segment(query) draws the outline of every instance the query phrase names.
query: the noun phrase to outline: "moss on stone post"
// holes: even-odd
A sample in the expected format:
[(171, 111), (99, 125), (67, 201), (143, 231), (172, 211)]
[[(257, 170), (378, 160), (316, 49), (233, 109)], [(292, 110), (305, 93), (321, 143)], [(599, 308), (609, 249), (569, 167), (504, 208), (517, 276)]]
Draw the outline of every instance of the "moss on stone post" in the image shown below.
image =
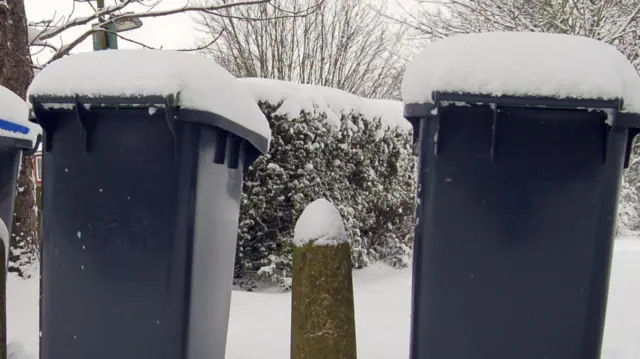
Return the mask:
[(334, 206), (323, 198), (312, 203), (304, 210), (295, 227), (293, 258), (292, 307), (291, 340), (291, 359), (356, 359), (356, 343), (351, 254), (350, 246), (340, 214)]

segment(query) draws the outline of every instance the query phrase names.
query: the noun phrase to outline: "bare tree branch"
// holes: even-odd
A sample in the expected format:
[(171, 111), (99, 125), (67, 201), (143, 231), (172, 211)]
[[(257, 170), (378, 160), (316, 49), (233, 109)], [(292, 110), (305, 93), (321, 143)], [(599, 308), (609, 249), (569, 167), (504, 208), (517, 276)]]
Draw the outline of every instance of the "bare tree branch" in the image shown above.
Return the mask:
[(225, 29), (222, 29), (219, 34), (210, 41), (200, 46), (194, 48), (186, 49), (177, 49), (176, 51), (192, 52), (197, 51), (201, 51), (206, 49), (213, 45), (213, 44), (221, 38), (225, 31)]
[(222, 10), (230, 8), (254, 5), (267, 3), (274, 0), (254, 0), (230, 3), (219, 5), (203, 5), (197, 6), (187, 5), (166, 10), (162, 10), (121, 14), (129, 5), (136, 4), (140, 4), (141, 0), (124, 0), (118, 4), (106, 7), (96, 12), (89, 16), (79, 17), (71, 19), (58, 26), (54, 26), (43, 33), (40, 37), (42, 41), (59, 35), (73, 27), (90, 24), (92, 22), (104, 17), (108, 19), (98, 24), (101, 28), (111, 23), (139, 18), (158, 17), (173, 15), (181, 13), (213, 11)]
[(433, 1), (416, 1), (425, 6), (416, 11), (404, 11), (404, 16), (393, 19), (408, 27), (415, 35), (429, 41), (446, 36), (462, 33), (494, 31), (518, 31), (551, 32), (578, 35), (594, 38), (617, 46), (636, 66), (640, 65), (640, 5), (637, 0), (453, 0), (443, 0), (435, 7)]
[(56, 53), (55, 53), (47, 63), (49, 63), (65, 56), (69, 54), (72, 50), (97, 31), (104, 31), (101, 29), (92, 28), (73, 40), (73, 41), (60, 47)]
[[(168, 16), (183, 13), (195, 12), (215, 17), (234, 17), (229, 10), (239, 8), (270, 5), (274, 0), (250, 0), (238, 1), (220, 0), (221, 2), (193, 5), (187, 0), (184, 5), (162, 10), (155, 9), (164, 0), (157, 0), (153, 2), (142, 0), (118, 0), (102, 9), (94, 10), (91, 15), (74, 17), (72, 15), (76, 8), (75, 2), (84, 2), (75, 0), (71, 15), (58, 17), (55, 13), (52, 18), (30, 23), (30, 27), (39, 29), (31, 44), (35, 46), (43, 46), (54, 51), (53, 55), (45, 64), (67, 55), (85, 40), (97, 32), (108, 32), (108, 25), (136, 19)], [(316, 0), (306, 8), (294, 7), (290, 9), (274, 5), (274, 10), (269, 17), (234, 18), (235, 20), (252, 21), (267, 21), (276, 19), (308, 16), (323, 4), (325, 0)], [(88, 25), (92, 26), (76, 38), (60, 46), (53, 46), (49, 40), (59, 37), (72, 29)], [(191, 49), (181, 49), (181, 51), (200, 51), (213, 45), (220, 36), (214, 36), (211, 41)], [(140, 45), (144, 48), (154, 48), (129, 37), (124, 37), (118, 32), (117, 36), (125, 41)], [(133, 5), (141, 5), (146, 8), (142, 11), (129, 11)]]
[[(370, 0), (328, 0), (321, 2), (310, 0), (299, 1), (291, 0), (275, 0), (271, 3), (250, 7), (228, 9), (211, 14), (201, 14), (200, 23), (201, 29), (209, 38), (216, 37), (224, 30), (222, 36), (204, 51), (229, 71), (239, 77), (261, 77), (334, 87), (366, 97), (398, 98), (403, 63), (402, 50), (402, 33), (391, 29), (391, 24), (381, 15), (384, 2), (380, 1), (380, 6), (374, 9)], [(294, 14), (306, 14), (301, 17)], [(265, 19), (260, 22), (253, 19)]]
[(106, 30), (105, 31), (106, 33), (113, 34), (119, 38), (125, 41), (139, 45), (144, 48), (146, 49), (157, 50), (162, 48), (156, 48), (145, 44), (141, 42), (137, 41), (125, 36), (120, 33), (112, 31)]

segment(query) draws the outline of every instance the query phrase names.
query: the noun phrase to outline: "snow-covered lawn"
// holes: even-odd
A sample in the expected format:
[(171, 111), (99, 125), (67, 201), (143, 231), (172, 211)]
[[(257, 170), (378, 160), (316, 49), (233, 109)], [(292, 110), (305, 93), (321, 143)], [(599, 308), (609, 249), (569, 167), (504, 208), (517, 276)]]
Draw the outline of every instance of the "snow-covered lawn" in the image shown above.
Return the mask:
[[(383, 265), (376, 265), (354, 273), (358, 346), (359, 357), (363, 359), (407, 359), (408, 353), (411, 270), (395, 270)], [(290, 294), (233, 292), (227, 352), (227, 359), (285, 359), (289, 357)], [(603, 355), (603, 359), (640, 359), (640, 238), (624, 238), (617, 241), (614, 259)], [(11, 359), (36, 359), (38, 350), (38, 279), (21, 280), (11, 275), (8, 282), (8, 322)]]

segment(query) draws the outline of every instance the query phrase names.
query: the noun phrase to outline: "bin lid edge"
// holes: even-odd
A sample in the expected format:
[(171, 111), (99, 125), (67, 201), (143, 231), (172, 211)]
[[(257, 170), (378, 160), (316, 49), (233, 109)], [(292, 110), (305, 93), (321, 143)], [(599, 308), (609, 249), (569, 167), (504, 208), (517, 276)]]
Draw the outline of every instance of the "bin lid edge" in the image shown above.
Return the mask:
[(422, 117), (430, 115), (434, 115), (433, 110), (443, 103), (459, 103), (485, 105), (494, 104), (499, 106), (514, 107), (531, 107), (580, 110), (589, 109), (609, 110), (620, 111), (623, 101), (620, 99), (588, 99), (566, 98), (558, 98), (531, 96), (498, 96), (477, 94), (461, 93), (455, 93), (433, 92), (431, 101), (425, 101), (421, 103), (406, 103), (404, 107), (405, 117)]
[(195, 109), (181, 108), (179, 117), (181, 121), (197, 123), (214, 127), (230, 132), (239, 137), (243, 138), (253, 146), (256, 150), (262, 154), (264, 154), (268, 152), (270, 145), (270, 139), (257, 132), (243, 126), (234, 121), (215, 113)]
[(106, 96), (95, 97), (89, 96), (64, 96), (32, 95), (28, 99), (35, 106), (42, 106), (48, 104), (53, 104), (58, 105), (64, 109), (66, 104), (71, 110), (74, 106), (83, 105), (81, 106), (92, 105), (108, 106), (123, 105), (144, 108), (158, 106), (167, 106), (180, 109), (179, 121), (194, 122), (221, 128), (247, 140), (254, 147), (261, 153), (265, 153), (269, 150), (270, 139), (259, 133), (243, 126), (234, 121), (213, 112), (180, 107), (176, 96), (171, 95), (165, 96), (161, 95), (149, 96), (128, 97)]

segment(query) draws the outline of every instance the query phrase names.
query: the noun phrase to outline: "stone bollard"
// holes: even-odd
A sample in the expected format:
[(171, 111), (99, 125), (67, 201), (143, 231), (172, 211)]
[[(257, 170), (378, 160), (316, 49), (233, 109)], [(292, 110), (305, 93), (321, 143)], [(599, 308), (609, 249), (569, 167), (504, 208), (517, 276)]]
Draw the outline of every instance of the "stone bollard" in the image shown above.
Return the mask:
[(342, 219), (337, 209), (325, 199), (318, 199), (306, 207), (296, 223), (294, 234), (291, 335), (291, 359), (353, 359), (357, 358), (356, 349), (352, 269), (350, 243), (346, 234)]

